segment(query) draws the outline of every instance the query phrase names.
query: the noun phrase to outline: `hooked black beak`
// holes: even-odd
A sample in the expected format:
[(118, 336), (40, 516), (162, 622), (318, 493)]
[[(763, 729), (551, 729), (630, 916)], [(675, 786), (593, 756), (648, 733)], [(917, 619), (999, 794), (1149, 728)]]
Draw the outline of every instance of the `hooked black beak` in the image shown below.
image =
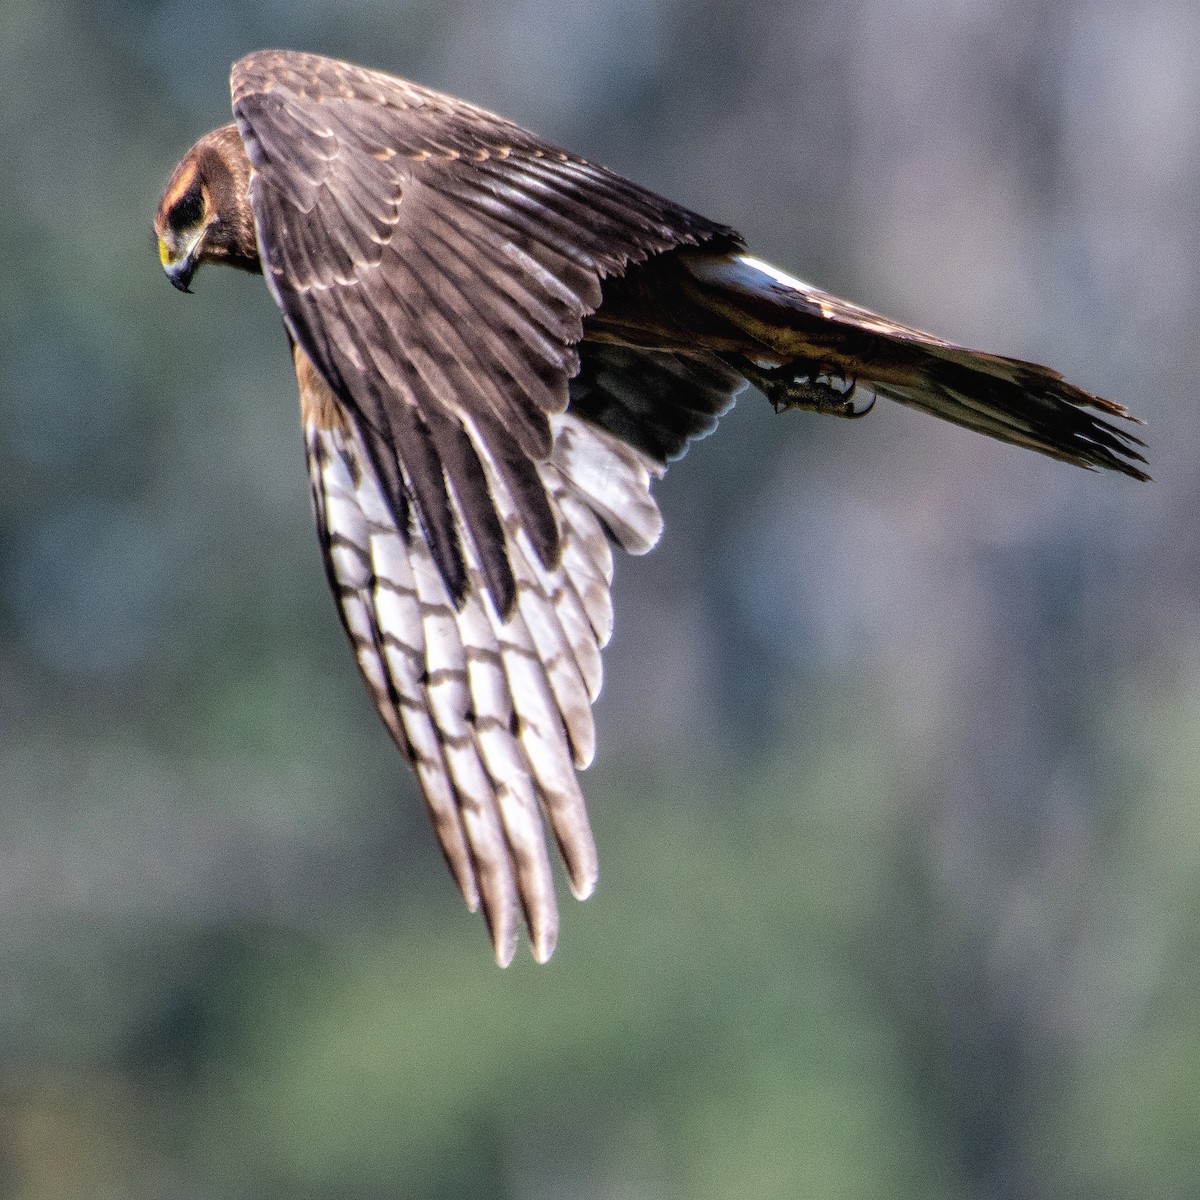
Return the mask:
[(197, 265), (193, 256), (189, 254), (177, 261), (164, 264), (164, 270), (170, 283), (179, 290), (189, 294), (191, 290), (189, 286)]
[(197, 268), (203, 237), (195, 237), (183, 252), (179, 253), (178, 243), (166, 236), (160, 235), (158, 241), (158, 247), (160, 262), (171, 284), (179, 290), (186, 293), (190, 292), (189, 284)]

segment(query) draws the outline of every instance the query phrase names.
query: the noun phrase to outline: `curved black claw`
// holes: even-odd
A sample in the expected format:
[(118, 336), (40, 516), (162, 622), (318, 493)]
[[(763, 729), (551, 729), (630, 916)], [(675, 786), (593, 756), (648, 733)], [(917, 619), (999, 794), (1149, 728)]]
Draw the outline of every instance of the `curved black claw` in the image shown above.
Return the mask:
[(727, 355), (725, 360), (766, 395), (776, 412), (798, 409), (858, 420), (873, 411), (877, 398), (873, 391), (866, 407), (858, 410), (853, 401), (858, 388), (857, 380), (839, 375), (834, 368), (810, 363), (792, 363), (773, 367), (751, 361), (741, 355)]
[(799, 376), (789, 373), (787, 368), (767, 369), (760, 368), (746, 376), (766, 394), (776, 412), (797, 409), (857, 420), (871, 412), (877, 397), (872, 393), (869, 403), (862, 410), (855, 407), (854, 400), (858, 385), (854, 379), (844, 380), (844, 386), (840, 387), (834, 381), (839, 378), (824, 372)]
[(875, 392), (870, 393), (870, 399), (866, 406), (860, 409), (853, 406), (853, 398), (857, 389), (857, 383), (852, 381), (849, 390), (844, 394), (846, 398), (846, 406), (844, 410), (835, 414), (848, 419), (856, 420), (867, 416), (872, 412), (878, 398)]

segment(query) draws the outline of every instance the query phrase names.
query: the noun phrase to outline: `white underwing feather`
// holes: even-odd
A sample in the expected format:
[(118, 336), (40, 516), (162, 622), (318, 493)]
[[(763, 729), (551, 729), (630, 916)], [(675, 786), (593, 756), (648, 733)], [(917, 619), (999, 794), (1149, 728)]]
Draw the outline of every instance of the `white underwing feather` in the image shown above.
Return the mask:
[(439, 841), (468, 907), (474, 912), (481, 901), (460, 810), (447, 773), (440, 737), (421, 698), (415, 665), (422, 655), (421, 625), (379, 603), (380, 586), (375, 579), (403, 579), (409, 572), (407, 555), (357, 440), (344, 430), (306, 427), (306, 446), (316, 512), (326, 532), (327, 560), (341, 612), (354, 646), (356, 657), (378, 711), (396, 743), (413, 764)]
[(393, 738), (413, 764), (439, 840), (469, 907), (483, 906), (498, 961), (506, 965), (514, 951), (522, 914), (538, 961), (549, 959), (557, 940), (558, 916), (543, 821), (547, 822), (562, 855), (573, 894), (585, 898), (595, 886), (599, 865), (576, 770), (590, 764), (596, 746), (591, 706), (602, 686), (601, 650), (612, 632), (612, 538), (634, 553), (651, 548), (661, 532), (661, 517), (648, 489), (658, 465), (597, 427), (566, 413), (552, 418), (553, 452), (538, 468), (560, 530), (561, 561), (548, 569), (536, 553), (484, 441), (468, 418), (462, 421), (481, 460), (502, 527), (517, 589), (514, 611), (502, 619), (486, 589), (478, 555), (451, 489), (470, 585), (464, 603), (454, 606), (419, 527), (399, 530), (351, 422), (333, 429), (306, 422), (306, 444), (315, 506), (331, 580), (367, 687)]

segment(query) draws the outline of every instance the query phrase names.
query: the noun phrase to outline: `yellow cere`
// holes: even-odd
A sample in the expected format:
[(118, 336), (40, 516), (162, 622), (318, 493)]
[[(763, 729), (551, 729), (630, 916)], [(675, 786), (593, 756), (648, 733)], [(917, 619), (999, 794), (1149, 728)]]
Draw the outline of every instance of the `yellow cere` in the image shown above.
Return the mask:
[(161, 265), (165, 267), (171, 264), (172, 260), (171, 252), (165, 240), (161, 237), (158, 238), (158, 248)]

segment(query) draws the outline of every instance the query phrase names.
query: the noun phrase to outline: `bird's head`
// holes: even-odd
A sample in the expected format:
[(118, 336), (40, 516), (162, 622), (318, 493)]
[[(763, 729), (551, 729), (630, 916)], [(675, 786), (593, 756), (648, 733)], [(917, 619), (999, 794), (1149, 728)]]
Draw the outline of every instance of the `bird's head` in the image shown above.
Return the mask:
[(185, 293), (198, 266), (205, 262), (221, 262), (257, 273), (261, 270), (249, 193), (250, 165), (235, 124), (226, 125), (207, 134), (194, 144), (174, 170), (162, 197), (154, 221), (160, 260), (170, 282)]

